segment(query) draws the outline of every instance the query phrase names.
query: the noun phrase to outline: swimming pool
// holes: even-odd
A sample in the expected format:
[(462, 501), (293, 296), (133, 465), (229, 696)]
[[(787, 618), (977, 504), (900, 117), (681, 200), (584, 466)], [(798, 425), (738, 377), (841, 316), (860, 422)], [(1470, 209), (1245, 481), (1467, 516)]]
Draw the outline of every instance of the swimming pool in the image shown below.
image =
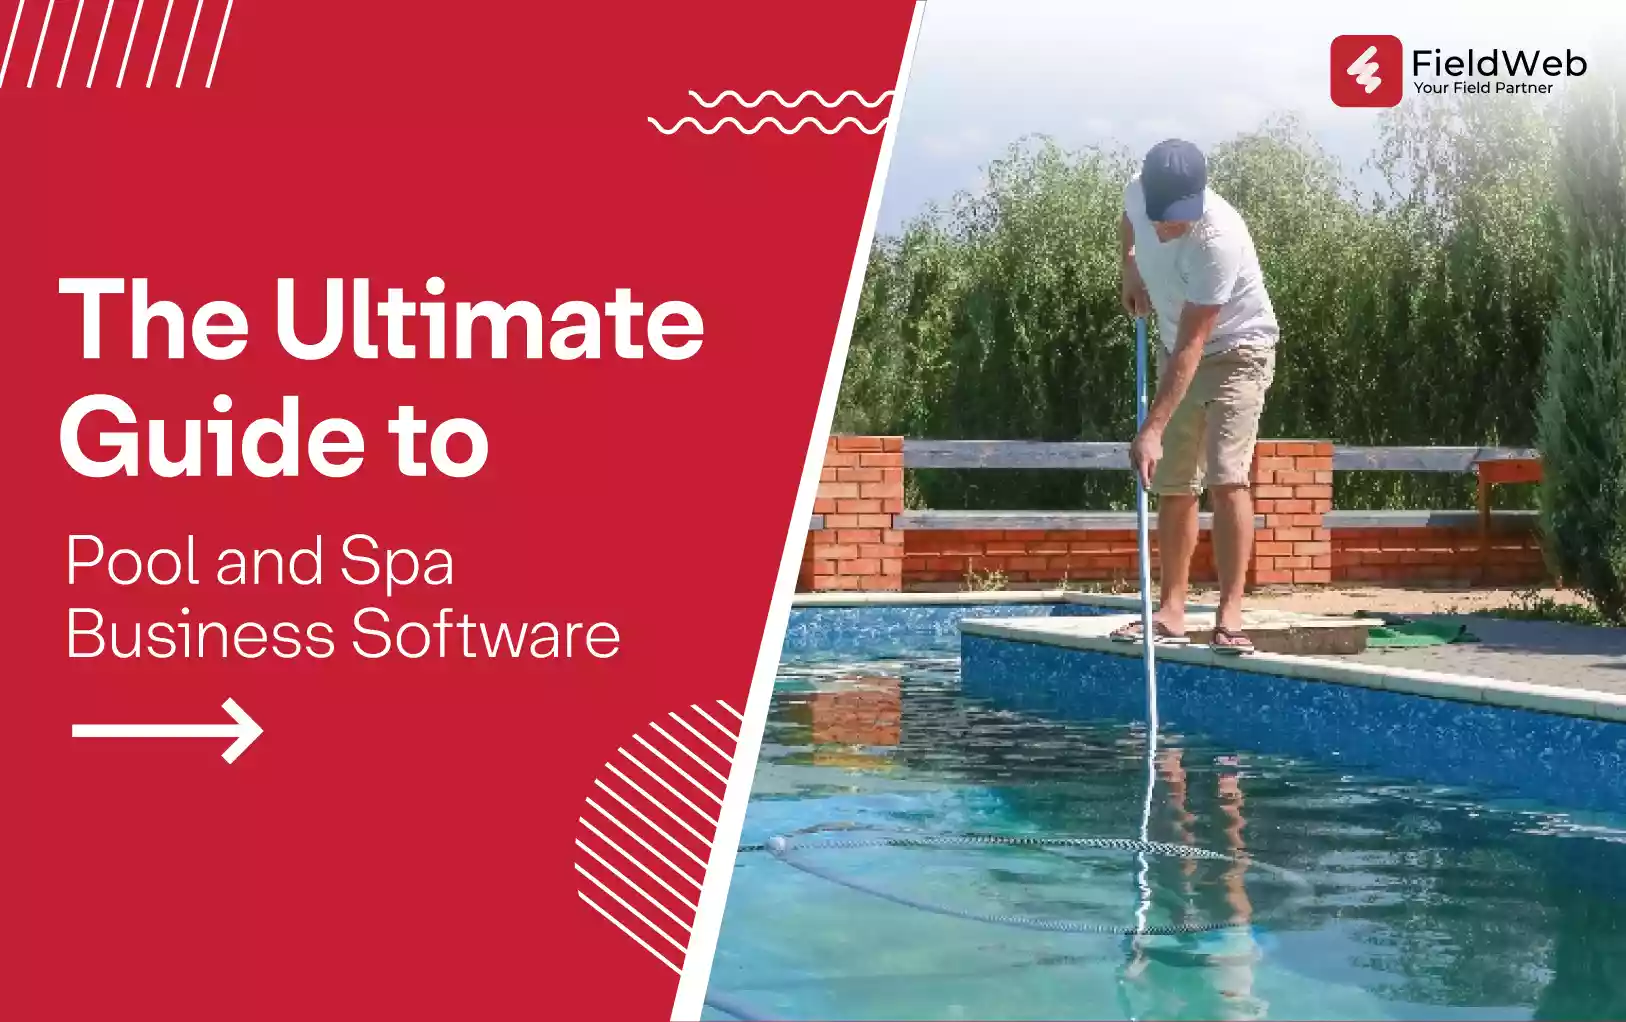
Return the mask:
[[(799, 608), (793, 616), (744, 828), (748, 845), (817, 827), (800, 865), (763, 850), (739, 855), (710, 980), (708, 1018), (950, 1019), (1155, 1018), (1610, 1018), (1626, 1012), (1626, 832), (1623, 807), (1568, 809), (1589, 799), (1532, 799), (1513, 786), (1457, 787), (1248, 740), (1214, 708), (1163, 730), (1148, 837), (1220, 855), (1200, 861), (1114, 849), (888, 845), (889, 836), (979, 834), (1135, 838), (1146, 788), (1145, 731), (1126, 713), (1091, 715), (1087, 704), (1037, 706), (961, 678), (959, 616), (1090, 612), (1090, 608), (995, 608)], [(961, 918), (961, 914), (1016, 917), (1066, 926), (1137, 929), (1137, 912), (1150, 928), (1197, 929), (1173, 935), (1059, 932)], [(1308, 894), (1255, 864), (1268, 864), (1306, 883)], [(883, 839), (839, 847), (848, 835)]]

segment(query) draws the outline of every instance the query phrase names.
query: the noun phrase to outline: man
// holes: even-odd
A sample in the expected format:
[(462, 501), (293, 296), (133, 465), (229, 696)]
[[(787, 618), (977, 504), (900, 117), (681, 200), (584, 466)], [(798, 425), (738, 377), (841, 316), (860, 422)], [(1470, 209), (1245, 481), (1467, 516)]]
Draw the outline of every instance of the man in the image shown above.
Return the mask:
[[(1160, 606), (1154, 617), (1154, 640), (1184, 640), (1190, 563), (1198, 540), (1198, 497), (1207, 487), (1214, 515), (1212, 538), (1220, 585), (1220, 600), (1212, 642), (1216, 653), (1247, 653), (1253, 646), (1243, 629), (1242, 599), (1253, 536), (1253, 506), (1249, 485), (1260, 416), (1273, 376), (1278, 327), (1249, 231), (1237, 210), (1207, 187), (1205, 158), (1192, 143), (1170, 139), (1150, 149), (1140, 173), (1127, 185), (1121, 225), (1123, 306), (1134, 317), (1156, 313), (1161, 340), (1156, 393), (1145, 422), (1129, 449), (1132, 466), (1157, 500), (1157, 529), (1160, 557)], [(1142, 626), (1137, 622), (1113, 633), (1120, 639), (1139, 639)]]

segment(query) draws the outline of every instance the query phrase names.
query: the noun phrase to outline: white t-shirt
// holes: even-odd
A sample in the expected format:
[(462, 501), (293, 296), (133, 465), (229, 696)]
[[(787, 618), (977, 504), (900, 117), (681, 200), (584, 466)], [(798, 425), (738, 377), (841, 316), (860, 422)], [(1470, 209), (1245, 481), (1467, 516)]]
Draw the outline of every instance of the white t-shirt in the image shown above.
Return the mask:
[(1171, 354), (1176, 347), (1181, 310), (1186, 302), (1222, 307), (1203, 355), (1210, 355), (1245, 345), (1272, 346), (1278, 339), (1278, 325), (1264, 282), (1253, 240), (1239, 212), (1210, 189), (1205, 193), (1203, 217), (1183, 236), (1166, 243), (1160, 241), (1146, 213), (1140, 178), (1136, 174), (1125, 189), (1124, 208), (1133, 232), (1134, 258), (1152, 302), (1164, 346)]

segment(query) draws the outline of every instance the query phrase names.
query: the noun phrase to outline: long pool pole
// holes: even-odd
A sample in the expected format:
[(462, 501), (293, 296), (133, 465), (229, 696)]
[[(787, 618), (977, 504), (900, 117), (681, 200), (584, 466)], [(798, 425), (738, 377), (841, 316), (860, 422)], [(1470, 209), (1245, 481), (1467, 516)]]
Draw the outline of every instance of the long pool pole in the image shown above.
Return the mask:
[[(1159, 726), (1155, 659), (1149, 527), (1148, 494), (1140, 475), (1135, 472), (1142, 624), (1142, 644), (1145, 675), (1147, 720), (1146, 785), (1139, 839), (1150, 841), (1151, 814), (1156, 778), (1156, 758)], [(1136, 317), (1137, 430), (1144, 425), (1148, 413), (1147, 360), (1147, 335), (1145, 317)], [(1147, 878), (1148, 864), (1143, 853), (1140, 858), (1139, 881), (1141, 896), (1137, 913), (1137, 929), (1145, 929), (1150, 893)]]

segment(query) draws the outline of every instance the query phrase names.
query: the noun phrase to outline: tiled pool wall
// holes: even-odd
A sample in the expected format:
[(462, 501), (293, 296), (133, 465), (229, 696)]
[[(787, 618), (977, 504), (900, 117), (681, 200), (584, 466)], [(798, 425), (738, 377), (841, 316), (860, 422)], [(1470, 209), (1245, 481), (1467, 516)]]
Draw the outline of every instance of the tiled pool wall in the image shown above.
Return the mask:
[(791, 612), (781, 656), (861, 652), (872, 655), (897, 651), (926, 649), (953, 652), (959, 650), (959, 624), (962, 619), (1046, 616), (1087, 616), (1123, 612), (1114, 608), (1087, 604), (1030, 602), (1026, 603), (886, 605), (794, 607)]
[[(1190, 664), (1158, 663), (1158, 699), (1162, 730), (1198, 734), (1248, 750), (1341, 763), (1379, 773), (1579, 808), (1626, 811), (1626, 724)], [(1145, 680), (1140, 658), (969, 635), (961, 641), (963, 686), (967, 694), (1014, 709), (1057, 718), (1141, 720), (1145, 717)]]

